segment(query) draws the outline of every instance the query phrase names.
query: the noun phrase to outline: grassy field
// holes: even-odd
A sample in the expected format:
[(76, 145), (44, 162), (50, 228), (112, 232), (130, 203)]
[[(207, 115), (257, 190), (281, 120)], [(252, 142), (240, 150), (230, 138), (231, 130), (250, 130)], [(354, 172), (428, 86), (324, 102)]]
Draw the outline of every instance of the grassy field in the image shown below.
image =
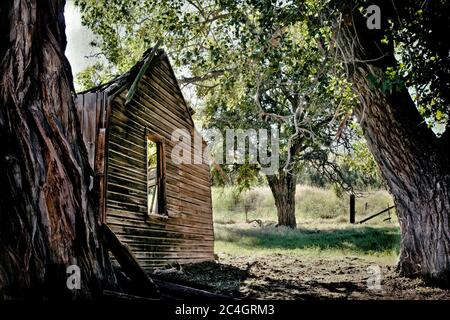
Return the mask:
[[(231, 188), (213, 188), (213, 198), (215, 229), (215, 245), (216, 253), (222, 253), (234, 255), (240, 254), (265, 255), (272, 253), (277, 253), (307, 257), (327, 257), (332, 258), (353, 256), (378, 260), (388, 263), (394, 263), (398, 255), (400, 237), (398, 226), (394, 212), (391, 213), (391, 221), (383, 221), (388, 215), (384, 214), (364, 224), (349, 225), (348, 220), (348, 196), (337, 197), (332, 190), (323, 189), (306, 186), (298, 186), (296, 194), (296, 212), (298, 228), (294, 230), (275, 226), (277, 221), (276, 212), (272, 196), (268, 188), (257, 188), (242, 194)], [(386, 191), (381, 190), (366, 193), (357, 198), (356, 207), (357, 221), (381, 210), (392, 204), (392, 200)], [(248, 220), (261, 220), (257, 222), (246, 223), (246, 210)]]

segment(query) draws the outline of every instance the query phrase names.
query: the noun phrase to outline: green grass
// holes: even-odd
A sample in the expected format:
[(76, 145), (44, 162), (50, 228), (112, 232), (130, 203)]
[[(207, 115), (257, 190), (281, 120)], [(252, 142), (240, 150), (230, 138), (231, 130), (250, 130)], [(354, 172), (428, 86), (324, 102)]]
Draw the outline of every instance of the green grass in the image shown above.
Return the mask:
[[(331, 257), (355, 256), (363, 258), (377, 259), (393, 263), (398, 257), (400, 237), (398, 225), (393, 213), (391, 222), (383, 221), (386, 215), (376, 218), (365, 225), (349, 225), (348, 220), (348, 197), (339, 198), (330, 190), (316, 188), (304, 186), (298, 186), (296, 196), (296, 211), (298, 228), (294, 230), (275, 226), (277, 220), (275, 208), (270, 190), (266, 188), (256, 188), (249, 192), (240, 195), (234, 190), (230, 188), (213, 188), (213, 199), (215, 227), (215, 248), (217, 253), (263, 255), (271, 253), (280, 253), (292, 255)], [(386, 207), (392, 201), (387, 191), (376, 191), (365, 194), (356, 201), (357, 221)], [(245, 206), (249, 209), (248, 218), (262, 220), (262, 227), (255, 223), (246, 224), (244, 210)]]
[(389, 261), (394, 261), (398, 255), (400, 238), (398, 227), (354, 227), (327, 229), (298, 228), (294, 230), (270, 226), (261, 228), (241, 225), (216, 225), (215, 231), (216, 243), (216, 251), (232, 254), (254, 254), (263, 255), (269, 253), (281, 253), (295, 255), (333, 257), (354, 256), (372, 258), (378, 258)]

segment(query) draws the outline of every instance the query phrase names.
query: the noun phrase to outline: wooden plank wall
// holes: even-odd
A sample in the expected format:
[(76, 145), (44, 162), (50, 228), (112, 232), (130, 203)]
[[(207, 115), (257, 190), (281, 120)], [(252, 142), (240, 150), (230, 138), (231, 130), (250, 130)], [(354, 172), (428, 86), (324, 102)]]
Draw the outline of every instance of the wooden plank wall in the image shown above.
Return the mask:
[[(76, 107), (79, 120), (84, 143), (88, 153), (89, 163), (93, 171), (96, 170), (95, 160), (98, 153), (98, 144), (103, 141), (99, 141), (99, 135), (100, 129), (105, 127), (104, 115), (105, 111), (104, 92), (88, 92), (86, 93), (77, 95), (75, 102)], [(92, 184), (93, 180), (91, 182), (91, 188)]]
[[(183, 263), (213, 260), (213, 230), (209, 166), (205, 164), (197, 165), (175, 164), (171, 156), (172, 149), (174, 145), (171, 141), (171, 133), (178, 128), (185, 128), (192, 135), (195, 130), (167, 60), (163, 59), (156, 65), (149, 69), (141, 80), (133, 100), (125, 107), (126, 90), (116, 96), (112, 102), (109, 126), (109, 138), (107, 171), (106, 222), (123, 243), (127, 244), (145, 269), (176, 262)], [(146, 188), (146, 132), (157, 134), (164, 140), (166, 172), (165, 179), (168, 217), (151, 215), (146, 222), (147, 199)]]

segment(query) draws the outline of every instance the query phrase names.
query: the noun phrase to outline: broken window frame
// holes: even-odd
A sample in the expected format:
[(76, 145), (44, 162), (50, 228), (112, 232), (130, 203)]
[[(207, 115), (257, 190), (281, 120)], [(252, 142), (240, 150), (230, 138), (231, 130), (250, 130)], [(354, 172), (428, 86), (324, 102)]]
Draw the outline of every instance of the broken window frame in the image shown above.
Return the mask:
[[(146, 218), (153, 216), (161, 216), (166, 217), (168, 216), (166, 204), (165, 175), (165, 148), (164, 139), (158, 135), (147, 131), (146, 135), (145, 148), (145, 156), (147, 196), (147, 208), (146, 212), (147, 214)], [(155, 143), (156, 147), (157, 164), (156, 165), (157, 174), (156, 193), (157, 199), (155, 199), (157, 202), (156, 212), (152, 210), (153, 205), (149, 202), (149, 164), (148, 145), (149, 141)]]

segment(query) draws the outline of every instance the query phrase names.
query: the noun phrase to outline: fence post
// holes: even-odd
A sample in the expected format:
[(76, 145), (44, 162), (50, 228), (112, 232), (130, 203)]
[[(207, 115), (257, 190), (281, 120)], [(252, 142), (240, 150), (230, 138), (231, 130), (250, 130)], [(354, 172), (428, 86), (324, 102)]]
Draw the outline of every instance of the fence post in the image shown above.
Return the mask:
[(355, 196), (354, 194), (350, 194), (350, 223), (353, 224), (355, 223)]

